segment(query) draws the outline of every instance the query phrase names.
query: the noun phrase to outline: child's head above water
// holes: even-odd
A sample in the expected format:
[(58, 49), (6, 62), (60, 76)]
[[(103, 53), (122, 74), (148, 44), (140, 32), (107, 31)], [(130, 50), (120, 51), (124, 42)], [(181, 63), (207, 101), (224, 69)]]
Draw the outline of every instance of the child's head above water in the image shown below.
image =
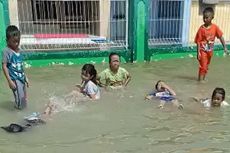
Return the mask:
[(160, 92), (161, 91), (165, 91), (165, 89), (162, 85), (162, 83), (165, 83), (161, 80), (157, 81), (157, 82), (155, 86), (155, 90)]
[(221, 106), (221, 104), (225, 99), (225, 90), (222, 88), (215, 88), (212, 95), (211, 104), (212, 106), (217, 107)]
[(83, 64), (81, 75), (82, 80), (84, 81), (88, 81), (90, 80), (96, 84), (97, 84), (96, 78), (97, 74), (97, 72), (94, 66), (95, 65), (89, 64), (85, 64), (84, 66)]
[(109, 61), (110, 69), (113, 71), (117, 71), (119, 69), (120, 63), (120, 58), (119, 54), (113, 52), (111, 53), (110, 53), (109, 57)]

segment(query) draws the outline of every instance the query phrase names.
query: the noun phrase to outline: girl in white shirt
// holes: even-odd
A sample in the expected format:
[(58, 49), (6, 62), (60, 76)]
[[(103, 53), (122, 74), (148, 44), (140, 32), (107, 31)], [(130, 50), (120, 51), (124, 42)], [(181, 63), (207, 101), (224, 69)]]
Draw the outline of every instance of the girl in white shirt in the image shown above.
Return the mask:
[(225, 101), (225, 90), (222, 88), (216, 87), (218, 88), (215, 88), (212, 94), (211, 100), (210, 98), (202, 99), (200, 99), (194, 98), (195, 101), (200, 102), (203, 106), (207, 108), (214, 107), (225, 107), (230, 105)]
[(68, 108), (68, 106), (71, 106), (80, 102), (85, 101), (89, 99), (93, 100), (97, 100), (100, 99), (100, 90), (98, 86), (97, 85), (96, 76), (97, 78), (97, 72), (93, 64), (84, 64), (81, 70), (81, 75), (82, 81), (81, 85), (76, 85), (78, 88), (75, 90), (64, 96), (64, 104), (60, 102), (60, 99), (56, 99), (55, 97), (50, 99), (49, 103), (48, 103), (44, 112), (44, 114), (48, 114), (49, 115), (55, 112), (58, 112), (64, 109), (64, 108)]
[(89, 64), (85, 64), (82, 68), (81, 76), (82, 80), (82, 85), (81, 83), (80, 89), (81, 93), (82, 93), (87, 96), (93, 100), (101, 99), (100, 98), (100, 91), (98, 85), (97, 87), (97, 82), (96, 78), (97, 76), (97, 72), (94, 66), (95, 65)]

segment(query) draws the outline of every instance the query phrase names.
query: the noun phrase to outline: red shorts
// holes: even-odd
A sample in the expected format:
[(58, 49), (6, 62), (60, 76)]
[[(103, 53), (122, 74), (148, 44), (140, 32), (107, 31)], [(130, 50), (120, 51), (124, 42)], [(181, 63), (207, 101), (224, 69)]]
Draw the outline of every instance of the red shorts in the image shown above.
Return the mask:
[(208, 69), (208, 67), (210, 63), (213, 53), (213, 51), (208, 51), (210, 52), (202, 51), (203, 50), (199, 51), (199, 61), (198, 59), (199, 63), (199, 75), (205, 75), (207, 73)]

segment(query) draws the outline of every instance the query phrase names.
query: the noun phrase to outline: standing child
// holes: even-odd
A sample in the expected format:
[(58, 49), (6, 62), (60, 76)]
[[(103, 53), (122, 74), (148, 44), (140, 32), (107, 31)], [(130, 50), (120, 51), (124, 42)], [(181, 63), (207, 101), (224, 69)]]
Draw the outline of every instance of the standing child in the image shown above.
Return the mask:
[(198, 81), (204, 81), (206, 76), (213, 52), (215, 37), (216, 37), (221, 40), (220, 41), (222, 44), (224, 48), (224, 54), (228, 54), (228, 51), (224, 40), (222, 31), (220, 30), (218, 26), (212, 23), (212, 19), (214, 18), (214, 12), (213, 8), (209, 7), (203, 11), (203, 18), (204, 24), (201, 26), (200, 27), (197, 33), (195, 38), (195, 42), (197, 45), (197, 58), (199, 62), (199, 68)]
[(6, 31), (6, 35), (7, 47), (3, 50), (2, 59), (2, 68), (5, 76), (8, 82), (10, 88), (13, 92), (15, 100), (15, 107), (18, 109), (22, 109), (27, 106), (27, 101), (26, 86), (28, 87), (29, 85), (28, 80), (24, 72), (23, 65), (23, 59), (21, 54), (20, 53), (19, 45), (20, 41), (20, 33), (19, 29), (15, 26), (11, 25), (7, 27)]
[(146, 100), (150, 100), (155, 97), (155, 98), (159, 98), (160, 99), (160, 103), (159, 107), (162, 108), (164, 107), (165, 103), (170, 102), (177, 107), (179, 108), (177, 109), (183, 109), (183, 105), (179, 103), (175, 96), (176, 96), (176, 94), (174, 90), (169, 87), (166, 83), (161, 80), (160, 80), (156, 83), (155, 88), (156, 89), (145, 97)]
[(214, 107), (225, 107), (230, 105), (225, 101), (225, 90), (222, 88), (215, 88), (212, 94), (211, 100), (210, 98), (201, 99), (195, 98), (193, 98), (193, 99), (198, 102), (200, 102), (203, 106), (207, 108)]

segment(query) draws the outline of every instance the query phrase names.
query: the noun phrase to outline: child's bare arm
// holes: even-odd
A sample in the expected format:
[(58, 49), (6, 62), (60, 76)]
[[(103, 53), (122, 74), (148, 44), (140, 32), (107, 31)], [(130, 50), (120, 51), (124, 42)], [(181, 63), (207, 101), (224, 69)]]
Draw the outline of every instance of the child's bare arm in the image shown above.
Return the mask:
[(129, 83), (131, 79), (131, 76), (128, 72), (127, 77), (125, 81), (124, 86), (126, 87), (128, 83)]
[(228, 55), (229, 55), (229, 51), (228, 50), (223, 36), (219, 38), (220, 41), (224, 49), (224, 53)]
[(81, 81), (83, 82), (80, 84), (78, 84), (74, 85), (78, 88), (75, 90), (82, 92), (83, 94), (83, 92), (85, 81)]
[(30, 83), (28, 78), (25, 74), (25, 82), (28, 88), (30, 85)]
[(197, 42), (197, 60), (200, 60), (200, 46)]
[(196, 97), (191, 97), (193, 101), (194, 100), (196, 102), (200, 102), (200, 99)]
[(9, 75), (8, 68), (7, 69), (7, 64), (6, 63), (2, 63), (2, 68), (5, 76), (8, 82), (9, 86), (11, 89), (15, 89), (16, 87), (15, 83), (12, 81)]
[(196, 102), (202, 103), (204, 101), (208, 99), (206, 98), (201, 98), (195, 97), (191, 97), (193, 101), (194, 100)]
[(174, 90), (172, 89), (170, 88), (172, 87), (170, 87), (166, 84), (163, 82), (161, 82), (162, 87), (163, 87), (169, 91), (171, 95), (176, 96), (176, 94)]
[(106, 87), (106, 84), (102, 83), (101, 80), (101, 76), (97, 76), (97, 82), (100, 87)]
[(89, 94), (89, 96), (92, 100), (96, 100), (96, 94)]
[(145, 100), (150, 100), (155, 96), (151, 95), (146, 95), (145, 98)]

